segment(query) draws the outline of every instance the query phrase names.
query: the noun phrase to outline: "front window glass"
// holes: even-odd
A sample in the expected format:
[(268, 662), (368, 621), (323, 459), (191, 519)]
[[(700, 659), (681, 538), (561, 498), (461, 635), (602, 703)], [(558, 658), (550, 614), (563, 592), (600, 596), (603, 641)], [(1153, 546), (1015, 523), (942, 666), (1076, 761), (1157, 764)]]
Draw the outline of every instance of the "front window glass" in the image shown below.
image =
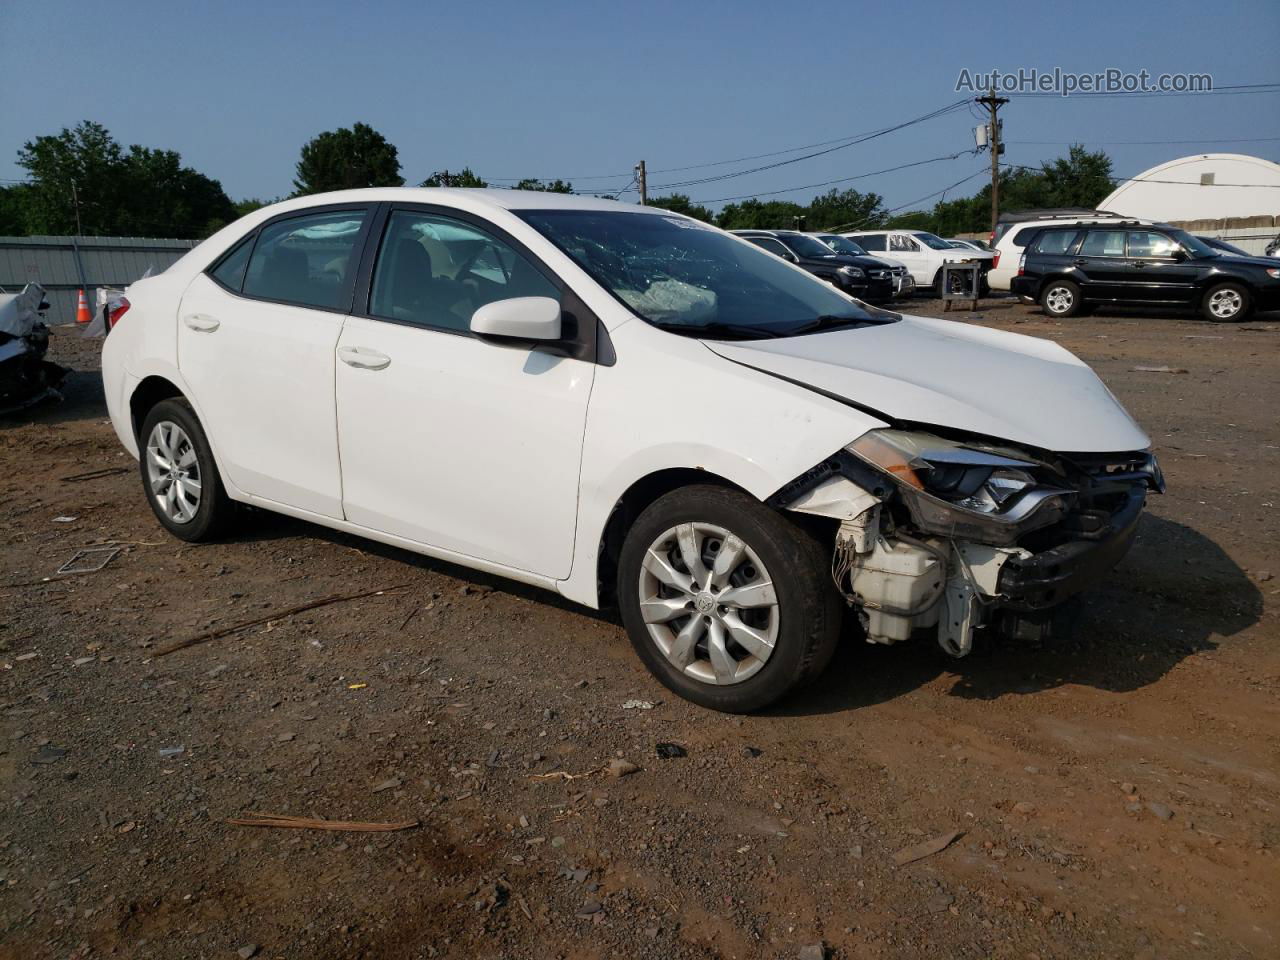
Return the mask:
[(781, 242), (776, 239), (767, 237), (748, 237), (749, 242), (775, 255), (786, 259), (790, 259), (789, 251)]
[(1145, 231), (1130, 231), (1128, 237), (1128, 256), (1135, 257), (1169, 258), (1178, 249), (1178, 245), (1164, 234)]
[(919, 250), (919, 246), (912, 238), (905, 235), (899, 235), (895, 234), (890, 236), (889, 250), (893, 252), (910, 252)]
[(437, 328), (468, 331), (473, 313), (484, 304), (511, 298), (539, 296), (560, 300), (560, 292), (544, 275), (510, 245), (469, 224), (438, 216), (397, 210), (389, 218), (375, 268), (370, 306), (371, 315)]
[(349, 306), (349, 282), (356, 268), (354, 253), (366, 212), (362, 210), (344, 210), (297, 217), (277, 222), (262, 229), (250, 260), (243, 288), (244, 295), (312, 307), (336, 308)]
[[(1180, 229), (1169, 232), (1169, 237), (1187, 251), (1191, 255), (1197, 257), (1215, 256), (1218, 252), (1198, 237)], [(1236, 251), (1237, 255), (1249, 256), (1244, 251), (1231, 247), (1228, 243), (1227, 247)]]
[(930, 233), (924, 232), (919, 232), (914, 234), (915, 237), (929, 247), (935, 250), (944, 250), (955, 249), (950, 242)]
[(782, 238), (783, 243), (787, 246), (798, 256), (806, 258), (824, 258), (833, 256), (831, 249), (815, 238), (805, 235), (787, 235)]
[(882, 252), (886, 250), (884, 234), (870, 234), (857, 237), (857, 241), (865, 250), (870, 251)]
[(1081, 256), (1123, 257), (1125, 253), (1125, 230), (1091, 230), (1087, 233), (1079, 251)]
[(519, 214), (636, 314), (656, 326), (695, 335), (748, 338), (788, 335), (816, 325), (889, 322), (897, 317), (867, 308), (838, 293), (834, 288), (723, 232), (686, 219), (639, 212), (554, 210), (550, 211), (523, 211)]
[(866, 255), (866, 250), (849, 238), (837, 235), (823, 235), (820, 239), (834, 252), (841, 255), (860, 256)]

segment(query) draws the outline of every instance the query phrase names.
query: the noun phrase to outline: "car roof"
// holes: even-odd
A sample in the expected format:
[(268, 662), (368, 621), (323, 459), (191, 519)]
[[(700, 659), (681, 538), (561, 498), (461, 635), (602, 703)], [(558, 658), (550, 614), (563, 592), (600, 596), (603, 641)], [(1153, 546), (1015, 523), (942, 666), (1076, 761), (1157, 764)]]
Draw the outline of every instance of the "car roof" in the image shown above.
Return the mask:
[(478, 205), (507, 210), (562, 210), (626, 212), (671, 216), (678, 215), (658, 207), (649, 207), (591, 196), (538, 191), (477, 188), (411, 187), (379, 187), (356, 189), (309, 195), (288, 200), (271, 206), (274, 210), (303, 209), (312, 206), (349, 202), (411, 202), (469, 206)]

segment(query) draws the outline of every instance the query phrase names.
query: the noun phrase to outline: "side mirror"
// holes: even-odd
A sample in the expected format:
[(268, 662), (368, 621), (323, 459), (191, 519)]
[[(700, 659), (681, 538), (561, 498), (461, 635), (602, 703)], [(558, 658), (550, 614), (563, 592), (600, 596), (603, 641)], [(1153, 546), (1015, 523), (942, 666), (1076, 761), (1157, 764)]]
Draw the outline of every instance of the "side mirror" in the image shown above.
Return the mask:
[(470, 322), (470, 330), (479, 336), (531, 341), (547, 341), (561, 339), (561, 305), (550, 297), (518, 297), (492, 302), (482, 306), (474, 312)]
[(1169, 255), (1173, 261), (1185, 261), (1188, 257), (1187, 252), (1181, 248), (1175, 248)]

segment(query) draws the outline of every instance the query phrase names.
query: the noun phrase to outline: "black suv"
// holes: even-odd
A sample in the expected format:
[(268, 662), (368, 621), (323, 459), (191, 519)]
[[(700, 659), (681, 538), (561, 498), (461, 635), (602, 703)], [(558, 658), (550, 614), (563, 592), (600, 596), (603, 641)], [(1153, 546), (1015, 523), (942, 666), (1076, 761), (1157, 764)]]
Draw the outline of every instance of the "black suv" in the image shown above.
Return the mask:
[(850, 295), (871, 303), (883, 303), (892, 299), (897, 291), (890, 263), (869, 256), (856, 256), (836, 253), (824, 243), (812, 236), (798, 231), (774, 230), (734, 230), (734, 234), (799, 266)]
[(1280, 264), (1270, 258), (1225, 256), (1187, 232), (1164, 224), (1098, 223), (1046, 227), (1027, 243), (1017, 275), (1011, 280), (1012, 293), (1039, 304), (1052, 317), (1070, 317), (1090, 304), (1160, 305), (1193, 307), (1213, 322), (1242, 321), (1253, 309), (1268, 310), (1280, 308)]

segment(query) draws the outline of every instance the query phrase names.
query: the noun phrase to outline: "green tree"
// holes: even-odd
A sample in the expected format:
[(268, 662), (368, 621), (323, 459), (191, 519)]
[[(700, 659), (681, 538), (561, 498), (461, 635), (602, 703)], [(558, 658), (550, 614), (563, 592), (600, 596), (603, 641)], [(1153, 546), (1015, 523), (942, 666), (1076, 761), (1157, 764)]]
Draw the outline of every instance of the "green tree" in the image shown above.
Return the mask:
[(32, 182), (22, 195), (26, 233), (71, 234), (79, 230), (86, 234), (143, 235), (200, 238), (235, 218), (234, 207), (218, 182), (182, 164), (179, 153), (133, 145), (126, 152), (102, 125), (88, 121), (54, 135), (44, 135), (26, 143), (18, 153), (18, 163), (31, 173)]
[(1042, 165), (1044, 184), (1052, 206), (1095, 208), (1114, 188), (1111, 160), (1104, 151), (1088, 151), (1082, 144), (1072, 144), (1067, 156)]
[(441, 171), (433, 174), (418, 185), (424, 187), (439, 187), (443, 186), (467, 188), (484, 188), (490, 185), (473, 172), (470, 167), (465, 167), (459, 172)]
[(24, 236), (30, 233), (28, 225), (32, 190), (29, 184), (15, 184), (11, 186), (0, 186), (0, 235), (11, 236)]
[(648, 205), (683, 214), (708, 223), (716, 223), (716, 218), (714, 212), (706, 207), (692, 202), (689, 196), (685, 194), (671, 194), (671, 195), (649, 198)]
[(572, 184), (558, 179), (550, 181), (545, 181), (532, 178), (521, 179), (513, 189), (570, 194), (574, 192)]
[(246, 198), (234, 203), (235, 213), (236, 217), (239, 218), (264, 207), (280, 201), (277, 200), (263, 200), (256, 198)]
[(300, 158), (296, 166), (295, 195), (305, 195), (329, 191), (365, 187), (402, 186), (404, 181), (400, 174), (400, 164), (396, 147), (370, 126), (357, 122), (353, 127), (323, 132), (302, 147)]
[(883, 219), (883, 208), (882, 197), (875, 193), (862, 193), (853, 189), (838, 190), (834, 189), (815, 197), (807, 207), (806, 219), (809, 230), (819, 230), (842, 225), (874, 226)]
[(717, 225), (726, 230), (739, 229), (793, 229), (797, 218), (807, 215), (807, 208), (793, 202), (785, 201), (770, 201), (764, 202), (754, 198), (740, 202), (728, 204), (721, 211), (716, 221)]

